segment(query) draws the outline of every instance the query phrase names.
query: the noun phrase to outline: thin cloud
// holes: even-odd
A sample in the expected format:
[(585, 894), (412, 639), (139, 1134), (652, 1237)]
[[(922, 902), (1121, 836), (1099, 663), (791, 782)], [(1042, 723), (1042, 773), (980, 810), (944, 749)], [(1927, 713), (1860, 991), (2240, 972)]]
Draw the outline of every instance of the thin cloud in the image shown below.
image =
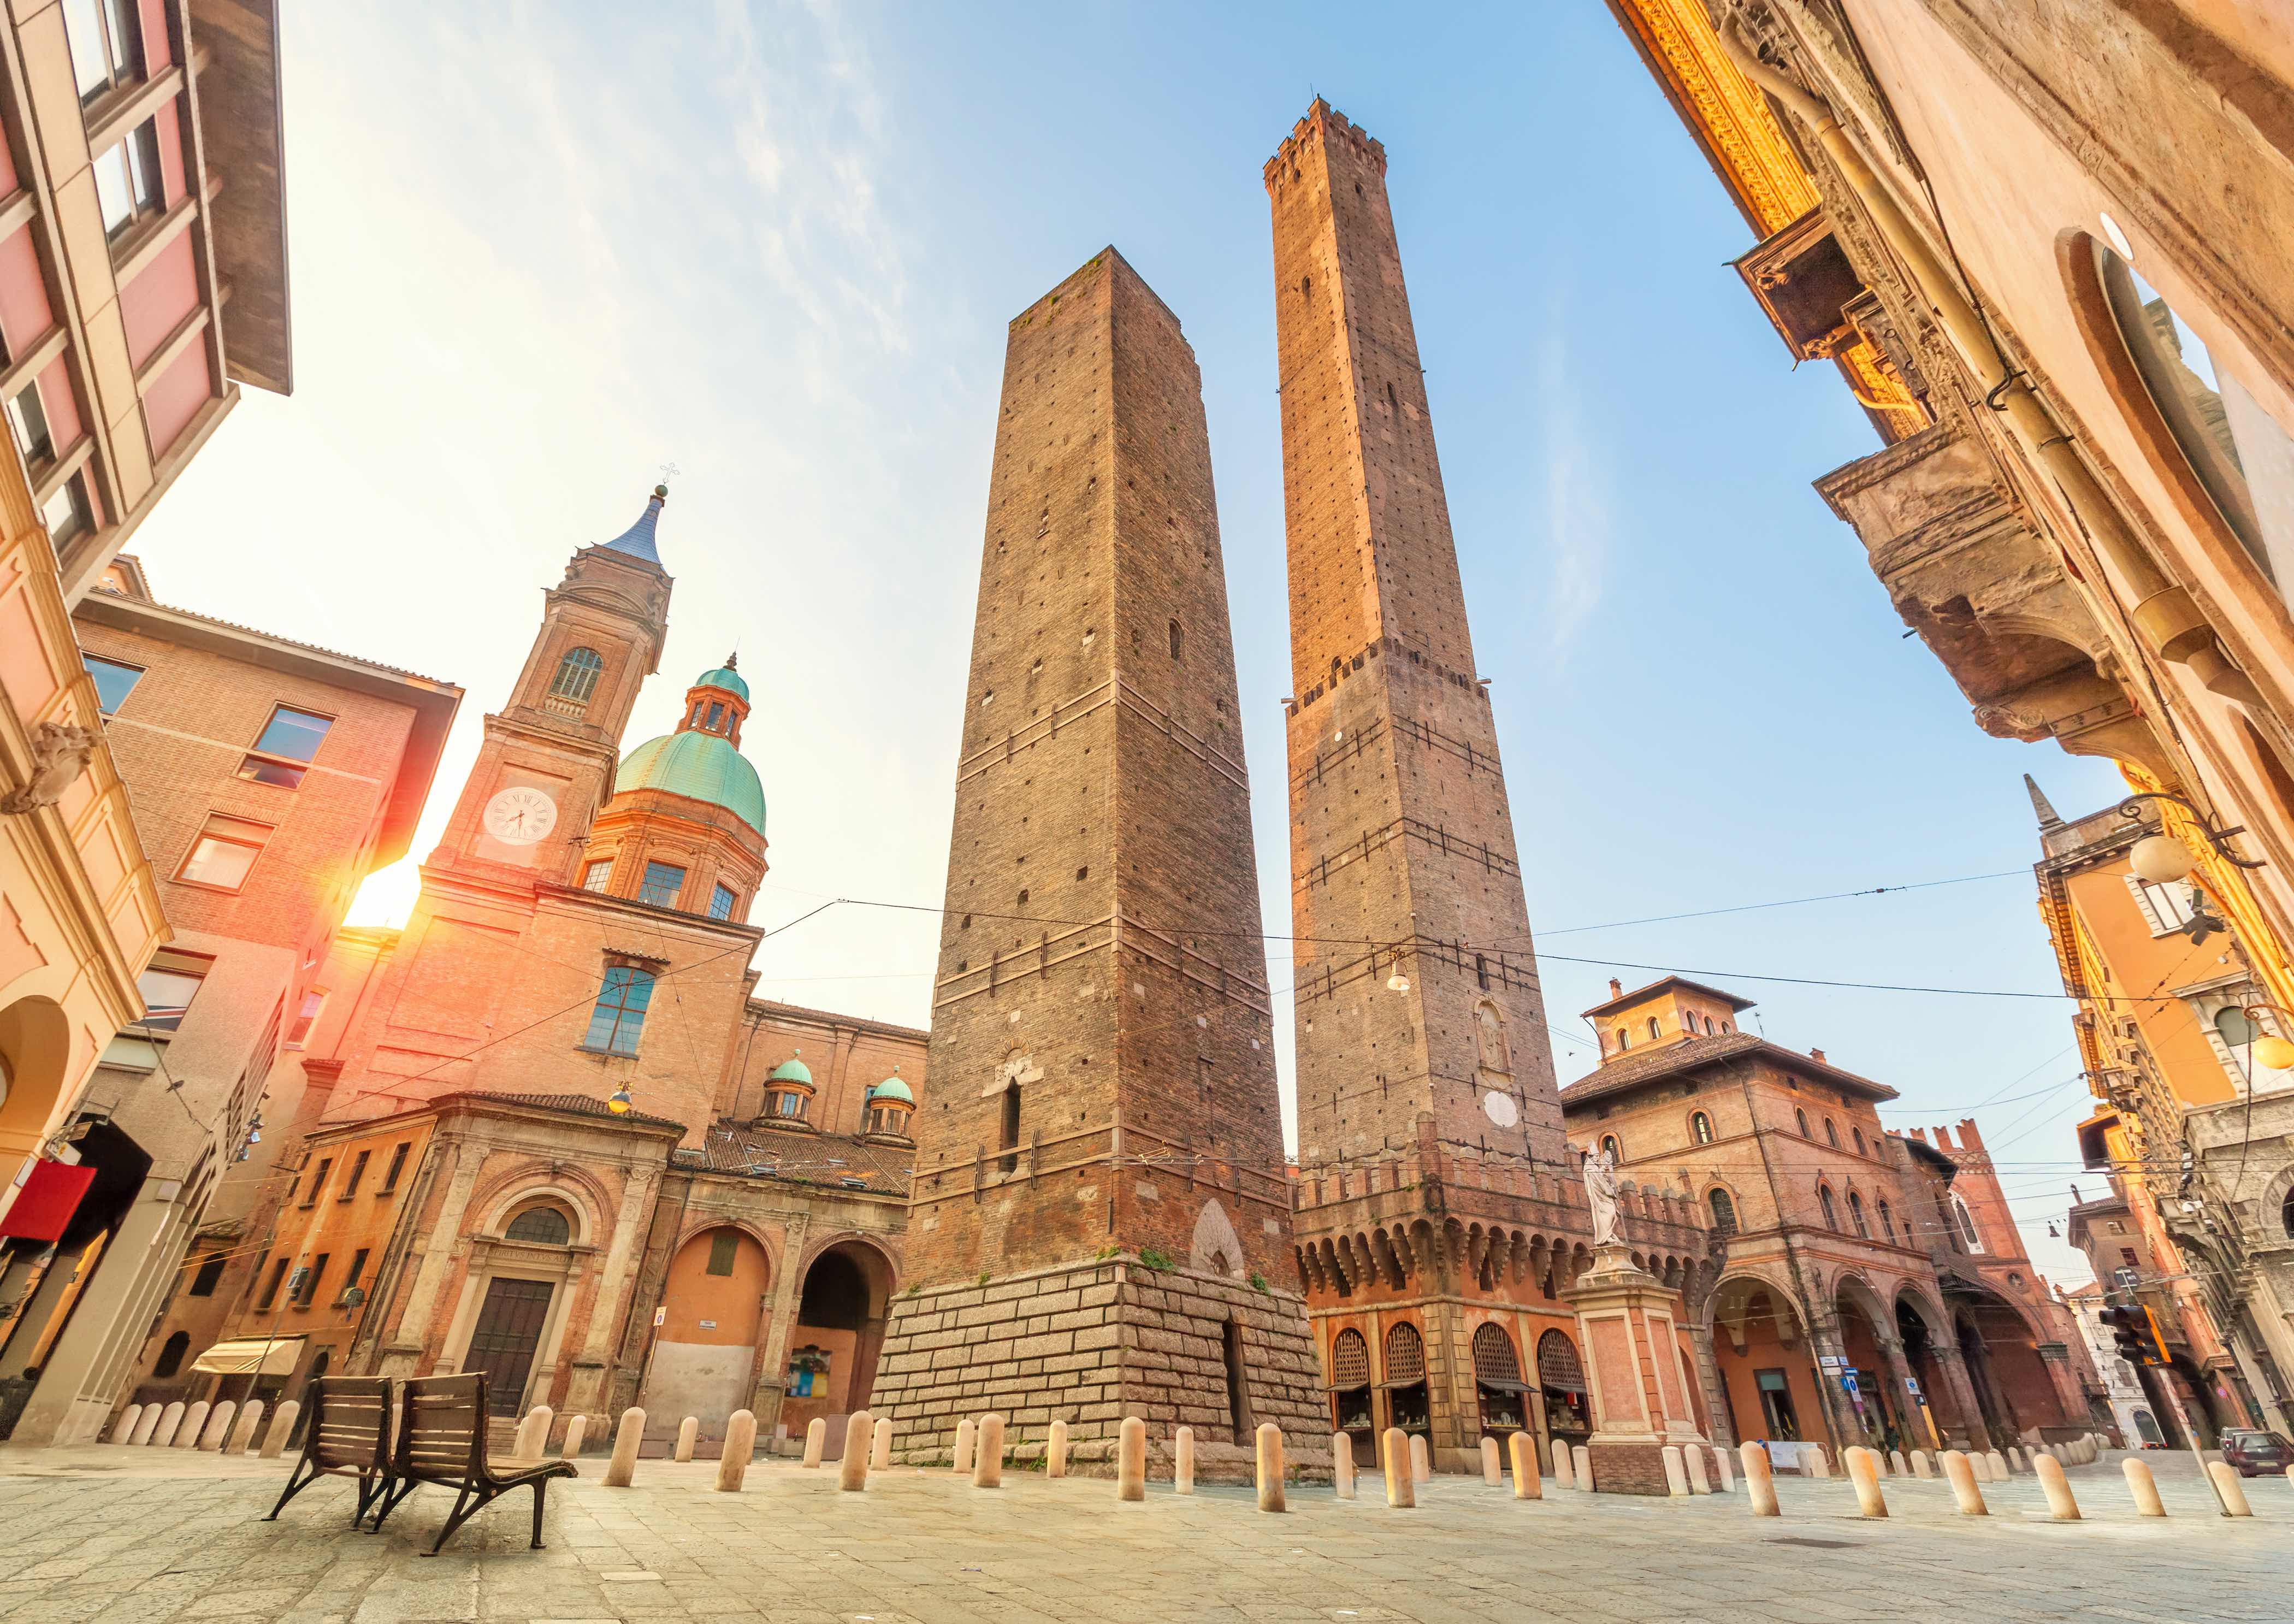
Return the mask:
[(1606, 470), (1569, 404), (1577, 398), (1565, 332), (1557, 325), (1540, 347), (1540, 396), (1547, 404), (1542, 448), (1545, 488), (1545, 554), (1551, 561), (1546, 645), (1557, 658), (1568, 651), (1598, 608), (1604, 592), (1614, 525)]

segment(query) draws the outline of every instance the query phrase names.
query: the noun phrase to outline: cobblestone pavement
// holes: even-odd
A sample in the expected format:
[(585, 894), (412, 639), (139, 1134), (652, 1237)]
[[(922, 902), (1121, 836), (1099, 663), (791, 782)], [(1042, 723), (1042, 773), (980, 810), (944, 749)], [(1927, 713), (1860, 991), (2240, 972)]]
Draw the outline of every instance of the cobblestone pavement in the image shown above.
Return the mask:
[(1295, 1489), (1288, 1515), (1259, 1514), (1247, 1490), (1207, 1488), (1190, 1500), (1153, 1484), (1145, 1504), (1119, 1504), (1109, 1481), (1009, 1473), (1000, 1490), (977, 1490), (946, 1472), (875, 1473), (866, 1495), (839, 1494), (834, 1472), (760, 1461), (738, 1496), (712, 1491), (713, 1465), (643, 1462), (635, 1489), (604, 1489), (600, 1458), (550, 1489), (545, 1552), (525, 1548), (530, 1496), (511, 1495), (469, 1524), (435, 1561), (419, 1558), (451, 1504), (439, 1489), (418, 1490), (378, 1537), (349, 1531), (350, 1486), (329, 1480), (304, 1492), (277, 1524), (260, 1522), (283, 1482), (285, 1464), (116, 1448), (0, 1453), (0, 1618), (44, 1624), (242, 1619), (313, 1624), (404, 1624), (416, 1620), (517, 1620), (537, 1624), (724, 1618), (780, 1624), (1090, 1624), (1567, 1620), (1569, 1624), (1897, 1621), (2294, 1620), (2294, 1486), (2267, 1478), (2249, 1484), (2255, 1520), (2225, 1522), (2195, 1477), (2163, 1477), (2170, 1520), (2136, 1520), (2114, 1460), (2070, 1473), (2087, 1522), (2052, 1523), (2032, 1480), (1989, 1486), (1990, 1518), (1959, 1519), (1940, 1482), (1890, 1480), (1890, 1521), (1859, 1521), (1848, 1482), (1780, 1480), (1782, 1520), (1750, 1518), (1742, 1493), (1672, 1502), (1558, 1492), (1532, 1503), (1457, 1477), (1428, 1484), (1417, 1511), (1390, 1511), (1367, 1476), (1362, 1501), (1342, 1504), (1326, 1489)]

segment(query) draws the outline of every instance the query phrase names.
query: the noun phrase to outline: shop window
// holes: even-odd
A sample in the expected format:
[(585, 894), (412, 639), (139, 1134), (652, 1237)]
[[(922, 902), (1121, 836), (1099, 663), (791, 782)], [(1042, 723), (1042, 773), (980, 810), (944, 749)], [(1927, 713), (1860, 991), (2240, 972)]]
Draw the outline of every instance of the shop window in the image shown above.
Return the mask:
[(633, 966), (609, 965), (582, 1047), (616, 1055), (636, 1054), (655, 979), (653, 972)]
[(1780, 1369), (1764, 1369), (1755, 1371), (1755, 1383), (1769, 1437), (1777, 1440), (1796, 1440), (1800, 1436), (1794, 1406), (1786, 1373)]
[(239, 778), (284, 788), (297, 788), (331, 726), (331, 718), (282, 705), (276, 706), (268, 722), (238, 771)]
[(210, 814), (175, 875), (180, 881), (238, 893), (272, 833), (272, 827), (217, 813)]

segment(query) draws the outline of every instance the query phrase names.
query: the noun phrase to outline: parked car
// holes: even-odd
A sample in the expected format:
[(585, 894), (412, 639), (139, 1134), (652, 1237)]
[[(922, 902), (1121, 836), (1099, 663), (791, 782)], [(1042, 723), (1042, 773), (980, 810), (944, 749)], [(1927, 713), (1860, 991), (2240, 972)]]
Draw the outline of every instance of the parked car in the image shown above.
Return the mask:
[(2294, 1464), (2294, 1445), (2275, 1432), (2245, 1429), (2226, 1429), (2220, 1434), (2223, 1460), (2246, 1478), (2264, 1474), (2279, 1475)]

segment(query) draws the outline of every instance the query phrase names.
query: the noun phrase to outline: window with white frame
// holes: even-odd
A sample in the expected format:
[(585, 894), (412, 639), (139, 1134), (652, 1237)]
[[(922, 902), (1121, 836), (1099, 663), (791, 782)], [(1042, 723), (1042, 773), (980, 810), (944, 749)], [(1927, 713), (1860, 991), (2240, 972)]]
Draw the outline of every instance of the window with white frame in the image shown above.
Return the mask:
[(2158, 936), (2185, 927), (2194, 913), (2192, 888), (2186, 880), (2157, 885), (2128, 873), (2123, 877), (2152, 935)]

